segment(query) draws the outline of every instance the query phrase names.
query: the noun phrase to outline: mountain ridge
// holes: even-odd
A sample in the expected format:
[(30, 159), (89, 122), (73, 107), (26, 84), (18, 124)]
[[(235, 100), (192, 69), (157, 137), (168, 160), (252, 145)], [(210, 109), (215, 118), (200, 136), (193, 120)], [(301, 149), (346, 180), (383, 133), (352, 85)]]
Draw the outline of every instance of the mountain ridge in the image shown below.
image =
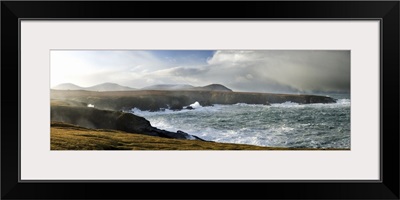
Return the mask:
[(194, 88), (194, 86), (187, 84), (154, 84), (156, 85), (152, 85), (141, 88), (141, 90), (180, 90)]
[(113, 83), (108, 82), (104, 83), (89, 87), (85, 88), (91, 91), (123, 91), (136, 90), (135, 88), (131, 88), (131, 87), (124, 86), (114, 83)]
[(96, 91), (128, 91), (137, 90), (137, 89), (125, 86), (120, 85), (115, 83), (106, 82), (104, 83), (103, 83), (95, 85), (88, 87), (82, 87), (72, 83), (66, 83), (60, 84), (52, 88), (52, 89), (61, 90), (77, 90)]
[(52, 89), (59, 90), (75, 90), (98, 91), (121, 91), (144, 90), (172, 90), (174, 91), (179, 90), (202, 91), (223, 91), (232, 92), (233, 90), (221, 84), (211, 84), (204, 86), (194, 86), (187, 84), (159, 84), (147, 86), (140, 89), (132, 88), (127, 86), (123, 86), (118, 84), (109, 82), (104, 82), (106, 83), (103, 83), (88, 87), (82, 87), (72, 83), (66, 83), (60, 84), (52, 88)]
[(143, 90), (188, 90), (193, 91), (191, 90), (198, 91), (227, 91), (231, 92), (234, 91), (221, 84), (211, 84), (204, 86), (194, 86), (186, 84), (156, 84), (158, 85), (153, 85), (142, 88), (140, 89)]
[(63, 83), (61, 84), (60, 84), (52, 88), (52, 89), (63, 90), (79, 90), (83, 89), (82, 87), (71, 83)]
[(202, 87), (195, 87), (195, 90), (199, 90), (212, 91), (227, 91), (231, 92), (234, 91), (221, 84), (209, 84), (211, 85), (207, 85)]

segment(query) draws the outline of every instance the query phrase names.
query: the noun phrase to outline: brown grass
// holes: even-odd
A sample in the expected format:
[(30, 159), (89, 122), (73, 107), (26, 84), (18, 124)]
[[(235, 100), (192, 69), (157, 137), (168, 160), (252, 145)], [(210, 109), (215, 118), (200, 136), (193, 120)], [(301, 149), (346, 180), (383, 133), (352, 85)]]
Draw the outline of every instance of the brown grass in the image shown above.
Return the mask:
[(85, 128), (68, 124), (55, 122), (51, 127), (51, 150), (322, 150), (320, 149), (299, 149), (270, 147), (264, 147), (248, 145), (223, 143), (210, 142), (187, 140), (172, 139), (135, 134), (112, 130), (92, 129)]
[(52, 106), (74, 106), (87, 107), (87, 104), (82, 102), (72, 100), (60, 99), (51, 99), (50, 104)]

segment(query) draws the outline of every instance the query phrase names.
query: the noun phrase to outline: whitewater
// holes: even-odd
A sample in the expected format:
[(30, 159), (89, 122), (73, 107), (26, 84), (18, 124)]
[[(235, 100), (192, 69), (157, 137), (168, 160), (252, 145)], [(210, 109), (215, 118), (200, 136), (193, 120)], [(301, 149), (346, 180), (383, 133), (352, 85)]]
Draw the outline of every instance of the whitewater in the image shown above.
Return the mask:
[(207, 140), (216, 142), (246, 144), (262, 146), (304, 148), (350, 148), (350, 99), (339, 99), (336, 103), (328, 104), (300, 104), (289, 102), (279, 104), (263, 105), (242, 104), (242, 103), (231, 105), (216, 105), (203, 107), (198, 102), (194, 102), (191, 106), (193, 110), (185, 109), (179, 111), (165, 110), (157, 112), (142, 111), (135, 108), (129, 111), (136, 115), (144, 117), (149, 120), (152, 126), (162, 129), (175, 132), (180, 130)]

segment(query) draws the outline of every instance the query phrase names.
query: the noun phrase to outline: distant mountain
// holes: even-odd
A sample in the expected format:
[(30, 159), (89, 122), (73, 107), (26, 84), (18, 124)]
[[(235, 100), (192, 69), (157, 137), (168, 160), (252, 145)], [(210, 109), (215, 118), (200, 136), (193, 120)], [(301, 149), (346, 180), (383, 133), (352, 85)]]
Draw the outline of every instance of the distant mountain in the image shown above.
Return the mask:
[(125, 91), (134, 90), (136, 89), (125, 86), (122, 86), (118, 84), (114, 83), (105, 83), (101, 84), (90, 87), (85, 88), (85, 90), (94, 91)]
[(136, 90), (136, 89), (125, 86), (122, 86), (118, 84), (114, 83), (104, 83), (89, 87), (81, 87), (71, 83), (63, 83), (65, 84), (61, 84), (54, 87), (51, 89), (60, 90), (78, 90), (97, 91), (127, 91)]
[(223, 85), (219, 84), (211, 84), (206, 86), (200, 87), (195, 87), (194, 90), (210, 91), (228, 91), (232, 92), (232, 90)]
[[(223, 85), (219, 84), (211, 84), (206, 86), (200, 87), (196, 87), (191, 85), (185, 84), (157, 84), (159, 85), (154, 85), (142, 88), (141, 90), (188, 90), (193, 91), (191, 90), (200, 91), (227, 91), (232, 92), (232, 90)], [(70, 83), (66, 83), (55, 86), (51, 89), (60, 90), (75, 90), (98, 91), (128, 91), (137, 90), (137, 89), (125, 86), (122, 86), (118, 84), (114, 83), (104, 83), (96, 85), (89, 87), (81, 87), (77, 85)]]
[(54, 87), (51, 89), (62, 90), (81, 90), (85, 89), (81, 87), (71, 83), (63, 83), (65, 84), (61, 84)]
[(220, 84), (212, 84), (202, 87), (195, 87), (191, 85), (175, 84), (157, 84), (159, 85), (154, 85), (142, 88), (142, 90), (187, 90), (206, 91), (232, 91), (232, 90)]
[(146, 87), (142, 88), (142, 90), (189, 90), (194, 88), (194, 86), (185, 84), (159, 84), (157, 85), (153, 85)]

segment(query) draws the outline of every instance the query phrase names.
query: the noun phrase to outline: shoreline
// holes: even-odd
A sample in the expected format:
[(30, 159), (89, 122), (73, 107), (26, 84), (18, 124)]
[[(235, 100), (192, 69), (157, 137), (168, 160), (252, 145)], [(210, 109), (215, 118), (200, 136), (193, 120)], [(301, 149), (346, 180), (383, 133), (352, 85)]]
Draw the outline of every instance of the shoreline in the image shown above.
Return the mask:
[[(125, 111), (134, 108), (147, 111), (159, 111), (169, 109), (174, 111), (188, 109), (187, 106), (196, 102), (201, 102), (200, 104), (205, 107), (215, 104), (230, 105), (239, 103), (269, 105), (272, 103), (283, 103), (289, 101), (300, 104), (323, 103), (336, 103), (334, 98), (312, 95), (292, 95), (278, 94), (231, 92), (199, 91), (135, 91), (111, 92), (75, 91), (51, 90), (51, 121), (56, 123), (51, 124), (51, 132), (56, 131), (60, 132), (60, 124), (56, 125), (59, 122), (87, 129), (92, 133), (101, 130), (109, 130), (118, 132), (124, 134), (140, 135), (140, 137), (156, 137), (158, 141), (167, 142), (163, 140), (179, 140), (186, 144), (197, 145), (199, 149), (213, 149), (219, 146), (224, 149), (229, 147), (221, 147), (222, 144), (237, 145), (237, 148), (244, 149), (249, 149), (249, 147), (238, 147), (243, 145), (260, 148), (287, 150), (350, 150), (348, 149), (327, 149), (275, 147), (267, 147), (244, 144), (221, 143), (219, 142), (207, 141), (194, 135), (188, 134), (183, 131), (171, 132), (153, 127), (147, 119)], [(208, 144), (202, 143), (199, 147), (197, 142), (205, 142)], [(180, 147), (174, 147), (176, 150)], [(58, 135), (59, 138), (63, 136)]]

